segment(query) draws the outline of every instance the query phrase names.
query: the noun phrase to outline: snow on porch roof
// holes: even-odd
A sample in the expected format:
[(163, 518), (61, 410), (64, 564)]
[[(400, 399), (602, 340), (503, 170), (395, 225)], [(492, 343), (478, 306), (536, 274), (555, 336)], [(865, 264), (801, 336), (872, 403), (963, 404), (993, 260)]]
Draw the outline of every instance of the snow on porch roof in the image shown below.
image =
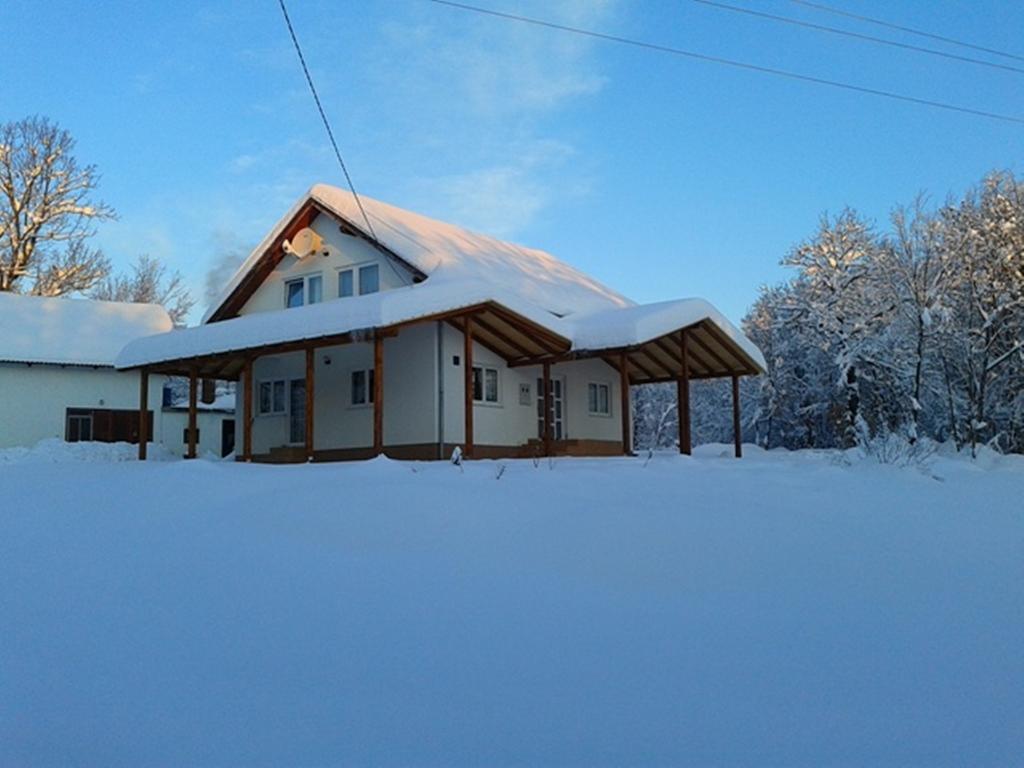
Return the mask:
[[(512, 294), (558, 315), (632, 305), (630, 300), (548, 253), (481, 234), (361, 195), (360, 199), (380, 242), (395, 254), (428, 277), (428, 282), (485, 281), (507, 294)], [(325, 184), (317, 184), (301, 197), (249, 256), (204, 316), (204, 323), (222, 306), (307, 202), (311, 200), (363, 231), (365, 223), (350, 192)]]
[(121, 349), (133, 339), (169, 331), (174, 325), (164, 308), (153, 304), (137, 304), (77, 299), (30, 296), (1, 292), (0, 297), (0, 361), (48, 364), (112, 366)]
[(257, 313), (187, 329), (180, 329), (130, 342), (116, 359), (117, 368), (131, 368), (285, 344), (392, 326), (487, 304), (497, 304), (530, 324), (546, 330), (565, 341), (564, 351), (588, 352), (637, 346), (703, 321), (709, 321), (760, 369), (765, 369), (764, 359), (757, 347), (705, 300), (689, 299), (605, 310), (562, 319), (516, 296), (477, 281), (425, 283), (368, 295), (335, 300), (304, 307)]
[(129, 368), (169, 361), (254, 349), (266, 346), (313, 339), (392, 326), (491, 302), (499, 304), (517, 315), (564, 338), (568, 347), (569, 339), (559, 318), (510, 294), (504, 294), (482, 283), (468, 282), (422, 283), (377, 293), (324, 302), (303, 307), (256, 313), (136, 340), (123, 349), (116, 362), (117, 368)]
[(576, 350), (593, 350), (636, 346), (705, 321), (712, 323), (762, 371), (767, 371), (767, 364), (759, 348), (706, 300), (697, 297), (599, 311), (570, 317), (564, 319)]

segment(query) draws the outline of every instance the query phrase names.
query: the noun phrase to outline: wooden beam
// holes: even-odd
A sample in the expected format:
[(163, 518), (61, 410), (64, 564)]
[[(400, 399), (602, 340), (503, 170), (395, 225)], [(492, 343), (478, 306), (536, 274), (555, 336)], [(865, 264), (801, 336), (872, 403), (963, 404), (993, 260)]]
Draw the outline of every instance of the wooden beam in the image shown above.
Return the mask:
[[(654, 380), (659, 378), (655, 373), (645, 366), (637, 359), (636, 355), (631, 356), (630, 358), (629, 353), (621, 353), (620, 357), (627, 365), (630, 363), (638, 369), (647, 379)], [(675, 373), (669, 372), (668, 376), (673, 377)]]
[(384, 338), (380, 336), (374, 338), (374, 371), (373, 394), (373, 448), (375, 456), (383, 453), (384, 446), (383, 433), (383, 410), (384, 404), (383, 375), (383, 363), (384, 359), (383, 348)]
[(310, 346), (305, 349), (305, 438), (304, 442), (306, 461), (310, 463), (313, 459), (314, 446), (315, 412), (315, 348)]
[(739, 376), (734, 374), (732, 377), (732, 391), (734, 446), (736, 458), (742, 458), (742, 442), (740, 412), (739, 387)]
[(139, 424), (138, 435), (139, 439), (138, 450), (138, 457), (141, 462), (147, 459), (147, 445), (149, 437), (148, 432), (148, 384), (149, 374), (147, 368), (142, 368), (139, 373), (140, 377), (139, 418)]
[(463, 356), (464, 374), (464, 436), (463, 455), (467, 458), (471, 458), (473, 453), (474, 437), (473, 411), (474, 407), (473, 394), (473, 317), (469, 314), (465, 319), (463, 328), (464, 348)]
[(544, 454), (546, 456), (551, 456), (553, 443), (552, 396), (551, 367), (550, 363), (542, 363), (542, 408), (543, 412), (542, 421), (542, 435)]
[(627, 456), (632, 454), (632, 445), (630, 403), (630, 380), (628, 370), (628, 364), (625, 353), (620, 356), (620, 403), (623, 452)]
[(193, 368), (190, 372), (189, 377), (188, 423), (187, 430), (187, 450), (185, 458), (190, 459), (196, 458), (197, 405), (198, 375), (196, 369)]
[(677, 412), (679, 431), (679, 450), (681, 454), (688, 455), (692, 454), (691, 434), (689, 354), (688, 343), (688, 334), (684, 329), (680, 334), (680, 357), (681, 375), (677, 382)]
[(254, 384), (253, 377), (253, 363), (252, 358), (245, 358), (243, 372), (245, 388), (243, 399), (242, 430), (243, 442), (242, 456), (243, 461), (250, 462), (252, 458), (252, 439), (253, 405)]
[(725, 350), (728, 355), (738, 362), (739, 366), (728, 366), (731, 371), (747, 372), (752, 367), (745, 353), (738, 349), (737, 345), (733, 341), (729, 339), (712, 323), (706, 321), (701, 324), (701, 328), (711, 337)]

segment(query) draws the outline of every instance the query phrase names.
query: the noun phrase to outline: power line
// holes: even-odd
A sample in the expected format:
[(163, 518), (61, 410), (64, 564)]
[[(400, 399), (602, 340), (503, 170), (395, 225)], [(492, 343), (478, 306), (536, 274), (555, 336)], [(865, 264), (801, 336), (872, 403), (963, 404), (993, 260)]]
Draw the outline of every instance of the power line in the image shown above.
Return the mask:
[(285, 4), (284, 0), (278, 0), (281, 9), (289, 32), (311, 92), (339, 164), (365, 223), (373, 240), (379, 242), (369, 218), (357, 193), (336, 141), (331, 127), (309, 71)]
[(709, 0), (692, 0), (693, 2), (717, 8), (829, 33), (848, 37), (902, 49), (993, 68), (1024, 74), (1024, 69), (1006, 64), (1002, 64), (931, 48), (884, 39), (873, 36), (769, 13)]
[(1024, 61), (1024, 56), (970, 43), (953, 38), (927, 32), (909, 27), (862, 15), (831, 6), (807, 0), (790, 0), (791, 2), (825, 12), (846, 17), (930, 39), (1020, 61)]
[(571, 33), (588, 37), (693, 59), (787, 78), (931, 107), (1018, 124), (1024, 124), (1024, 118), (985, 111), (847, 83), (695, 52), (673, 47), (594, 31), (475, 6), (449, 0), (428, 0), (434, 3), (458, 9)]

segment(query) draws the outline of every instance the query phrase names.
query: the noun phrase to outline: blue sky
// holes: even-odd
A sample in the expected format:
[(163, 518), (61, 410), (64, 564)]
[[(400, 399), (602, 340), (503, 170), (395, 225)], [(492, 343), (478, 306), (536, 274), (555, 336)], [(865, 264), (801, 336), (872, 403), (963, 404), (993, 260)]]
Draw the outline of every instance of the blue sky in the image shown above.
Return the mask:
[[(821, 213), (852, 206), (882, 225), (892, 206), (926, 190), (937, 203), (964, 190), (993, 168), (1023, 171), (1024, 127), (677, 58), (461, 12), (422, 0), (371, 2), (290, 0), (291, 15), (356, 185), (367, 195), (550, 251), (641, 302), (699, 294), (739, 320), (762, 285), (786, 276), (778, 261), (792, 245), (811, 234)], [(78, 157), (102, 172), (101, 196), (121, 217), (100, 227), (96, 240), (120, 267), (142, 252), (159, 257), (186, 275), (202, 306), (207, 275), (247, 252), (314, 181), (342, 183), (275, 2), (84, 3), (6, 0), (0, 26), (5, 42), (0, 121), (43, 113), (67, 127), (78, 140)], [(1024, 115), (1024, 76), (834, 37), (679, 0), (641, 2), (477, 0), (480, 5), (702, 52), (996, 112)], [(1015, 2), (831, 0), (837, 6), (1024, 55), (1024, 4)], [(934, 44), (823, 14), (784, 0), (733, 0), (738, 5), (925, 45)]]

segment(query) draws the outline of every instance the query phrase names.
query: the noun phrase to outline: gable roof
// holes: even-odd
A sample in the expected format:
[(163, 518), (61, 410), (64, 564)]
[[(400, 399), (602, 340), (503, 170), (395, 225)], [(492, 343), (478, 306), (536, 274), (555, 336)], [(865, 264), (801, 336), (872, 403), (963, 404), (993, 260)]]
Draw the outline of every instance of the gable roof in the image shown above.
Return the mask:
[[(402, 209), (364, 196), (359, 197), (382, 246), (428, 278), (431, 283), (464, 282), (485, 283), (506, 294), (512, 294), (558, 316), (629, 306), (633, 302), (547, 252), (515, 244)], [(245, 277), (265, 258), (274, 258), (277, 254), (270, 253), (284, 232), (310, 203), (342, 219), (355, 230), (363, 232), (365, 225), (352, 194), (331, 185), (316, 184), (295, 204), (248, 257), (204, 316), (203, 322), (209, 321), (240, 286)]]
[(154, 304), (135, 304), (79, 299), (42, 297), (0, 292), (0, 361), (95, 366), (112, 366), (120, 350), (129, 342), (137, 338), (170, 331), (174, 325), (164, 308)]

